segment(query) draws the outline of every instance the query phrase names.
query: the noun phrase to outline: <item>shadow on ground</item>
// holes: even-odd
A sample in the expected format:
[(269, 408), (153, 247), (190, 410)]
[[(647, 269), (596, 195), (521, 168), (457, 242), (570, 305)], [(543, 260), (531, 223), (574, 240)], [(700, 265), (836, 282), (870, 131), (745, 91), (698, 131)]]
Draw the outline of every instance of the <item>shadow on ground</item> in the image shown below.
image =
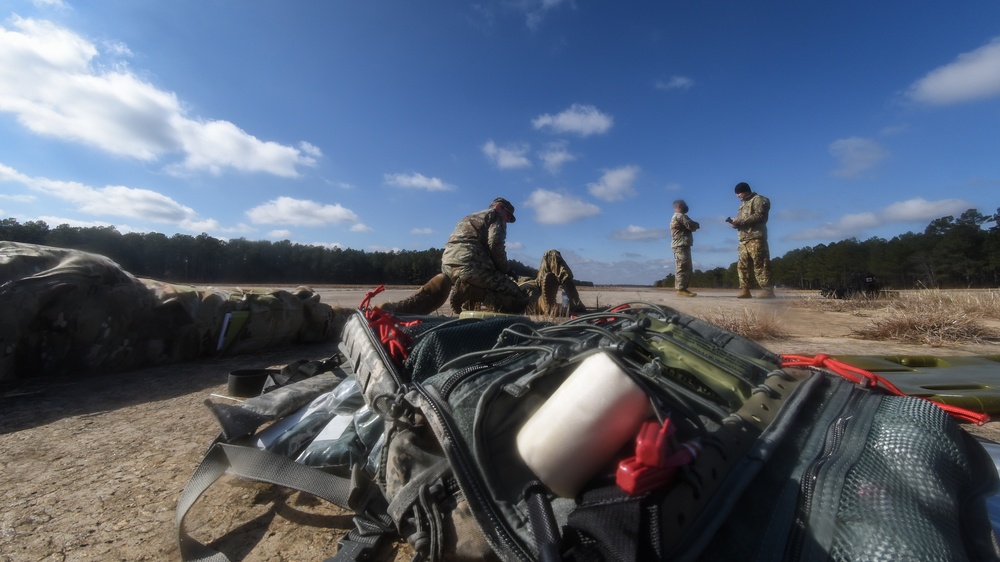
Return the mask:
[(131, 372), (102, 375), (87, 375), (52, 378), (42, 377), (16, 382), (0, 389), (0, 435), (44, 425), (63, 418), (96, 414), (111, 411), (141, 403), (160, 401), (197, 392), (226, 383), (228, 374), (232, 370), (284, 365), (299, 359), (314, 359), (328, 357), (336, 353), (336, 342), (297, 346), (264, 351), (257, 354), (203, 360), (145, 368)]

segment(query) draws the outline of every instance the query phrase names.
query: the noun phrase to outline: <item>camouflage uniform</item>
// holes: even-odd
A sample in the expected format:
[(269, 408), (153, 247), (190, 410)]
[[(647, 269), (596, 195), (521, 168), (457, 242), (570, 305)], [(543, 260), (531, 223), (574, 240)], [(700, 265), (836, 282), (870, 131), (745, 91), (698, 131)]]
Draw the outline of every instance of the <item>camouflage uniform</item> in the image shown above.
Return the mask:
[(672, 236), (672, 247), (674, 254), (676, 267), (675, 278), (675, 290), (680, 291), (686, 291), (689, 286), (691, 273), (693, 269), (691, 253), (691, 247), (693, 243), (693, 232), (700, 228), (699, 223), (690, 219), (685, 213), (675, 212), (670, 223), (670, 228)]
[(487, 305), (506, 312), (522, 312), (529, 303), (528, 297), (508, 274), (507, 257), (505, 248), (506, 224), (496, 208), (491, 208), (465, 217), (458, 223), (446, 244), (442, 259), (442, 272), (450, 278), (457, 288), (465, 284), (485, 291)]
[(749, 291), (754, 275), (762, 289), (769, 290), (773, 288), (768, 244), (767, 239), (767, 224), (770, 207), (769, 199), (753, 192), (750, 197), (741, 203), (737, 216), (733, 222), (738, 231), (739, 247), (738, 269), (740, 288)]

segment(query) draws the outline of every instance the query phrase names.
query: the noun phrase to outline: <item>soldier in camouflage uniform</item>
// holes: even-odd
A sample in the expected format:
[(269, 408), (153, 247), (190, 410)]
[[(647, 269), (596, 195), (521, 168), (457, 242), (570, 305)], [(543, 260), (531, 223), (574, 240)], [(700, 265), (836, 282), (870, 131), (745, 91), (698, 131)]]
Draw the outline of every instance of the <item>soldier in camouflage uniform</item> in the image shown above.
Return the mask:
[(693, 232), (700, 228), (700, 224), (692, 220), (686, 214), (689, 209), (685, 201), (677, 200), (672, 203), (674, 212), (670, 224), (670, 228), (672, 236), (672, 247), (676, 263), (675, 282), (676, 295), (684, 297), (695, 297), (697, 294), (688, 290), (693, 267), (692, 265), (691, 248), (693, 244)]
[(767, 233), (767, 224), (771, 202), (766, 198), (754, 192), (746, 182), (740, 182), (734, 189), (741, 202), (736, 218), (729, 221), (733, 228), (738, 229), (739, 249), (738, 268), (740, 292), (736, 298), (751, 298), (750, 287), (754, 276), (764, 292), (759, 298), (774, 298)]
[(529, 304), (529, 297), (508, 274), (507, 256), (505, 246), (506, 224), (515, 222), (514, 206), (504, 198), (496, 198), (488, 209), (466, 216), (457, 224), (446, 245), (442, 258), (442, 271), (452, 282), (455, 288), (452, 297), (453, 307), (468, 302), (480, 302), (497, 311), (513, 313), (523, 313)]

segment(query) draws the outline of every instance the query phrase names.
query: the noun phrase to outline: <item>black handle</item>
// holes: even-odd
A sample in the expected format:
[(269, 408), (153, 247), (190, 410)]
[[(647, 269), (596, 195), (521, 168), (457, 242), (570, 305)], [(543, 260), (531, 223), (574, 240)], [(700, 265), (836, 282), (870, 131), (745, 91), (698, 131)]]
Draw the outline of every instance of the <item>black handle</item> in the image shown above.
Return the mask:
[(560, 562), (562, 558), (560, 552), (561, 537), (549, 499), (548, 489), (539, 481), (535, 481), (528, 484), (523, 493), (528, 509), (529, 519), (532, 531), (535, 538), (540, 562)]

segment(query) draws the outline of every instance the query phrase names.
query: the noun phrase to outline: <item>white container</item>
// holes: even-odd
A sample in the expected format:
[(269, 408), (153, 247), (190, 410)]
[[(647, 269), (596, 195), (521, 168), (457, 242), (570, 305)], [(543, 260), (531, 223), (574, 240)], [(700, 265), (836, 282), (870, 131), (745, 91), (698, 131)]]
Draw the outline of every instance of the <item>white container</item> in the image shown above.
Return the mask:
[(517, 434), (517, 447), (522, 458), (540, 480), (558, 496), (574, 498), (585, 483), (597, 475), (626, 443), (635, 439), (642, 423), (653, 414), (648, 397), (608, 355), (602, 352), (587, 358), (531, 417)]

